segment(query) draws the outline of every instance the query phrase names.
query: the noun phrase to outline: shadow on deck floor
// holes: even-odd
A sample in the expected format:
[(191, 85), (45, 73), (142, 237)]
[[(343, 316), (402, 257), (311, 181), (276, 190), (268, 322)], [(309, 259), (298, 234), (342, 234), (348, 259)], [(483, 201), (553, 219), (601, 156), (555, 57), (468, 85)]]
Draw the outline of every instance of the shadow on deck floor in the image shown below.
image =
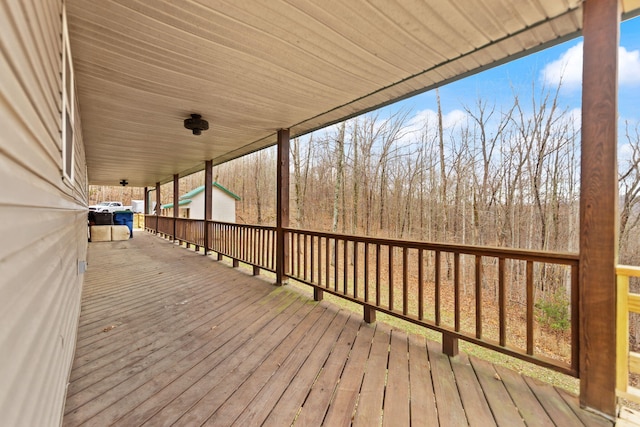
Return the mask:
[(283, 426), (352, 425), (429, 426), (494, 425), (505, 426), (611, 426), (611, 422), (580, 409), (574, 395), (509, 370), (463, 354), (451, 359), (441, 353), (439, 345), (382, 324), (368, 325), (357, 315), (325, 302), (317, 303), (287, 287), (278, 287), (149, 234), (137, 231), (133, 240), (89, 244), (89, 266), (85, 280), (76, 351), (65, 408), (64, 425), (154, 425)]

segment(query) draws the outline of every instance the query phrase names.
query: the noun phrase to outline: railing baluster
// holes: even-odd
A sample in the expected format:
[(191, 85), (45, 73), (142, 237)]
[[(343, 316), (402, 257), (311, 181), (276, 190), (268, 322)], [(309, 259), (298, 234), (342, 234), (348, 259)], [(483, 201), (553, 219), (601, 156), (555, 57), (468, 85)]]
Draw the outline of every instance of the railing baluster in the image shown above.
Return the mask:
[(345, 238), (343, 241), (343, 287), (344, 295), (348, 295), (348, 242)]
[(455, 330), (460, 332), (460, 255), (457, 251), (454, 254), (454, 304), (455, 326)]
[(369, 244), (365, 242), (364, 245), (364, 301), (369, 303)]
[(571, 335), (572, 339), (571, 344), (571, 365), (575, 370), (579, 365), (579, 331), (577, 319), (579, 319), (579, 271), (577, 263), (570, 266), (571, 270)]
[(353, 245), (353, 280), (354, 294), (354, 298), (358, 299), (358, 242), (354, 240)]
[(533, 261), (527, 261), (526, 266), (526, 336), (527, 354), (532, 355), (534, 354), (534, 342), (533, 338), (534, 330), (534, 291), (533, 268)]
[(379, 306), (381, 305), (381, 298), (380, 294), (381, 288), (381, 272), (380, 257), (381, 259), (380, 253), (381, 245), (376, 243), (376, 277), (375, 281), (376, 293), (376, 305)]
[(408, 249), (405, 245), (403, 248), (403, 265), (402, 276), (403, 284), (403, 314), (406, 315), (408, 314)]
[(440, 288), (441, 282), (441, 252), (436, 250), (435, 255), (435, 269), (434, 273), (435, 277), (434, 279), (435, 283), (434, 289), (435, 309), (435, 319), (436, 325), (441, 325), (441, 308), (440, 310), (441, 302)]
[[(300, 233), (296, 233), (296, 237), (295, 239), (291, 239), (291, 253), (294, 257), (296, 261), (296, 265), (297, 275), (300, 276)], [(297, 241), (296, 242), (295, 247), (296, 245), (296, 250), (294, 253), (293, 248), (293, 240)]]
[(424, 251), (421, 247), (418, 251), (418, 316), (419, 320), (424, 320), (424, 261), (423, 257), (424, 255)]
[(310, 273), (311, 283), (315, 282), (314, 278), (315, 278), (314, 270), (315, 266), (315, 261), (314, 257), (315, 253), (314, 247), (315, 249), (315, 243), (314, 245), (315, 239), (316, 239), (314, 235), (310, 235), (311, 241), (311, 271)]
[(328, 290), (330, 287), (330, 255), (331, 257), (330, 250), (330, 238), (326, 236), (325, 247), (325, 282), (326, 282), (325, 286)]
[(476, 338), (482, 338), (482, 257), (476, 254), (475, 259), (475, 297), (476, 319)]
[(388, 297), (389, 299), (388, 304), (389, 310), (394, 311), (394, 279), (393, 256), (393, 251), (394, 247), (392, 245), (388, 245), (388, 275), (389, 279), (388, 288)]
[(506, 301), (505, 278), (505, 258), (500, 256), (499, 261), (498, 277), (499, 293), (498, 300), (499, 306), (499, 341), (501, 346), (506, 346)]
[(338, 271), (339, 257), (339, 241), (338, 239), (334, 239), (334, 249), (333, 253), (334, 263), (334, 289), (337, 293), (338, 289), (339, 277)]

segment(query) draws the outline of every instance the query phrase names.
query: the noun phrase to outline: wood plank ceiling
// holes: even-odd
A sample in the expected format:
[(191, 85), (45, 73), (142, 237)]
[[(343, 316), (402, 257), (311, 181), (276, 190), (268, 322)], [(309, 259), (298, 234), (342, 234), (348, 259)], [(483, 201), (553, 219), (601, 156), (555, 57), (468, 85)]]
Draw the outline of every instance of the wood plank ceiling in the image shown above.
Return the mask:
[[(148, 186), (201, 169), (205, 160), (213, 159), (215, 165), (276, 143), (276, 130), (289, 127), (293, 137), (463, 77), (579, 35), (582, 24), (582, 0), (470, 0), (458, 1), (426, 0), (242, 0), (104, 0), (66, 0), (71, 44), (90, 184), (116, 185), (124, 177), (134, 186)], [(210, 122), (210, 129), (199, 136), (192, 135), (181, 123), (192, 113), (199, 113)], [(637, 1), (627, 1), (625, 13), (640, 8)]]

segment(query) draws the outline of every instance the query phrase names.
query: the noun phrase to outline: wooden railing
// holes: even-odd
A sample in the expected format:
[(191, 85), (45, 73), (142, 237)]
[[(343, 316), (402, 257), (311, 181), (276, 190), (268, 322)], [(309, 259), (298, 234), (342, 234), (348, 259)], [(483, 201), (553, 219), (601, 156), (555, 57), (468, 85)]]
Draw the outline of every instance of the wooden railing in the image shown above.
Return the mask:
[(155, 232), (157, 227), (157, 221), (158, 217), (154, 215), (145, 215), (144, 218), (144, 226), (146, 231)]
[(165, 236), (170, 236), (172, 239), (174, 236), (174, 228), (175, 218), (167, 217), (157, 217), (157, 232)]
[[(578, 255), (459, 245), (449, 245), (344, 235), (285, 228), (289, 257), (285, 264), (285, 276), (313, 287), (315, 299), (321, 299), (324, 291), (363, 306), (365, 320), (373, 322), (378, 311), (442, 333), (444, 346), (449, 354), (457, 352), (457, 340), (461, 339), (512, 356), (574, 376), (578, 376)], [(171, 239), (196, 245), (232, 259), (235, 267), (241, 262), (254, 266), (254, 275), (261, 269), (276, 271), (276, 228), (270, 227), (216, 222), (206, 221), (158, 217), (158, 232)], [(549, 286), (565, 290), (568, 296), (569, 340), (567, 354), (548, 354), (540, 350), (540, 338), (545, 330), (540, 325), (536, 296)], [(147, 216), (148, 230), (153, 231), (153, 216)]]
[[(258, 268), (273, 272), (275, 271), (275, 247), (276, 243), (275, 234), (275, 227), (260, 226), (206, 221), (209, 228), (209, 242), (207, 249), (229, 257), (234, 261), (234, 265), (241, 262), (251, 265), (255, 268)], [(257, 274), (256, 269), (253, 273)]]
[(176, 234), (174, 240), (195, 245), (197, 249), (205, 246), (205, 222), (201, 220), (188, 219), (182, 218), (176, 218)]
[[(293, 229), (289, 228), (290, 257), (286, 276), (314, 287), (319, 299), (324, 291), (365, 306), (365, 317), (372, 317), (373, 309), (443, 333), (443, 339), (460, 339), (575, 376), (578, 372), (578, 255), (470, 246), (437, 244), (352, 236)], [(560, 288), (569, 290), (570, 354), (560, 361), (541, 353), (536, 335), (543, 333), (538, 320), (535, 295), (545, 286), (550, 286), (553, 280)], [(506, 312), (514, 306), (522, 306), (520, 324), (509, 324), (508, 319), (519, 318)], [(523, 336), (519, 343), (514, 337), (521, 332)]]
[(640, 388), (629, 385), (629, 374), (640, 374), (640, 353), (630, 351), (629, 340), (629, 317), (630, 313), (640, 313), (640, 294), (634, 293), (630, 293), (630, 277), (640, 277), (640, 267), (624, 266), (618, 266), (616, 270), (617, 278), (617, 320), (616, 329), (617, 333), (616, 370), (617, 375), (616, 382), (616, 391), (618, 396), (640, 403)]
[(188, 246), (192, 244), (198, 249), (202, 247), (207, 251), (212, 251), (217, 253), (219, 257), (226, 256), (232, 259), (234, 266), (241, 262), (254, 266), (254, 273), (258, 275), (260, 269), (275, 272), (275, 227), (228, 223), (181, 218), (163, 217), (157, 217), (153, 215), (145, 215), (146, 230), (156, 232), (156, 223), (158, 233), (166, 237)]

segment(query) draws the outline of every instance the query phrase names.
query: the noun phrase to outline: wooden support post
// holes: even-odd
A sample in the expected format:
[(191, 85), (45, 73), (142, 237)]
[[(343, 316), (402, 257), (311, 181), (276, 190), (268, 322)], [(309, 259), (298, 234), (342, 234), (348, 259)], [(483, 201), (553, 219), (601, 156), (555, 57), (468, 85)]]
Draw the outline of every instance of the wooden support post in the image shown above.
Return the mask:
[(147, 186), (145, 186), (144, 189), (143, 213), (145, 218), (145, 220), (143, 228), (144, 231), (147, 231), (147, 226), (146, 217), (149, 213), (149, 201), (148, 199), (149, 195), (149, 191)]
[(458, 355), (459, 351), (458, 344), (458, 339), (448, 334), (444, 333), (442, 335), (442, 352), (450, 357), (454, 357)]
[(156, 216), (156, 228), (155, 232), (156, 236), (158, 234), (159, 226), (159, 217), (161, 209), (161, 189), (160, 182), (156, 182), (156, 204), (155, 208)]
[(233, 258), (232, 263), (233, 268), (238, 268), (239, 266), (239, 261), (238, 259), (234, 259)]
[(149, 202), (148, 198), (149, 194), (149, 190), (147, 186), (145, 186), (144, 189), (144, 200), (143, 209), (144, 215), (148, 215), (150, 213), (149, 210)]
[(323, 290), (320, 289), (316, 287), (313, 288), (314, 301), (322, 301), (323, 299)]
[(260, 275), (260, 271), (261, 271), (260, 267), (254, 266), (253, 267), (253, 276), (256, 276)]
[(204, 217), (205, 221), (204, 228), (204, 254), (207, 255), (209, 246), (209, 228), (207, 222), (212, 220), (212, 182), (213, 178), (212, 172), (213, 162), (209, 160), (205, 162), (205, 190)]
[(277, 178), (276, 237), (276, 285), (285, 285), (287, 281), (285, 274), (288, 263), (289, 253), (286, 236), (284, 229), (289, 226), (289, 129), (280, 129), (277, 135)]
[(218, 261), (222, 261), (223, 259), (223, 254), (221, 253), (217, 253), (217, 259)]
[(173, 224), (173, 232), (172, 241), (174, 242), (176, 241), (177, 221), (176, 219), (179, 218), (179, 175), (174, 173), (173, 178), (173, 219), (174, 217)]
[(618, 231), (617, 118), (617, 74), (620, 18), (621, 14), (619, 0), (584, 1), (583, 24), (584, 45), (583, 58), (580, 228), (579, 280), (580, 344), (579, 372), (580, 378), (580, 404), (613, 418), (616, 414), (616, 281), (615, 268), (617, 263)]
[(364, 321), (369, 324), (375, 323), (376, 321), (376, 311), (374, 307), (369, 305), (365, 305), (363, 306), (364, 316)]

